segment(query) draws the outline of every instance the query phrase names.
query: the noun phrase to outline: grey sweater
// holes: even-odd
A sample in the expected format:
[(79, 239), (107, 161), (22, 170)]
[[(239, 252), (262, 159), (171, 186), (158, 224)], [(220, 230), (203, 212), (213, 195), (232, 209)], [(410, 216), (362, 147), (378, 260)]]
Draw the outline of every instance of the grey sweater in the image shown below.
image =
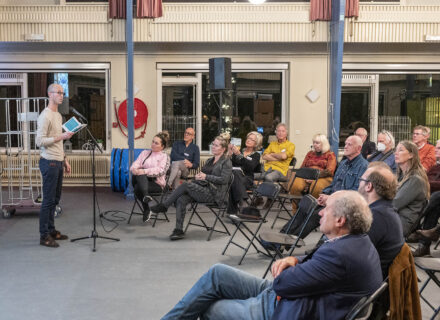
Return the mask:
[(425, 184), (423, 180), (420, 176), (413, 175), (398, 188), (397, 193), (393, 201), (393, 205), (398, 213), (402, 223), (403, 231), (405, 237), (414, 223), (418, 217), (421, 213), (428, 196)]

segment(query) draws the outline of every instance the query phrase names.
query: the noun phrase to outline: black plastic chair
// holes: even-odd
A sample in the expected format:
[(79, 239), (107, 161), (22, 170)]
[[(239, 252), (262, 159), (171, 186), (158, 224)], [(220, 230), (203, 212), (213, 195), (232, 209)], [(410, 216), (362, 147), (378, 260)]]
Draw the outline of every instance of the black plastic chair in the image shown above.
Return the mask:
[(415, 230), (421, 229), (422, 221), (424, 217), (425, 217), (427, 213), (427, 209), (429, 202), (430, 201), (426, 200), (420, 214), (419, 215), (414, 223), (413, 223), (408, 231), (408, 233), (404, 235), (405, 239), (410, 235), (415, 232), (417, 231)]
[[(260, 235), (260, 239), (266, 243), (266, 245), (271, 245), (275, 252), (272, 256), (272, 258), (263, 276), (264, 279), (269, 271), (273, 263), (277, 257), (283, 258), (284, 256), (281, 250), (282, 247), (290, 246), (291, 248), (287, 255), (292, 255), (295, 248), (300, 247), (305, 245), (304, 241), (301, 238), (303, 231), (314, 211), (318, 205), (317, 201), (312, 195), (308, 194), (302, 198), (299, 204), (296, 214), (290, 222), (286, 229), (285, 233), (275, 232), (276, 231), (262, 232)], [(296, 218), (301, 212), (308, 214), (298, 235), (298, 236), (293, 235), (289, 234), (292, 225)]]
[(371, 314), (373, 307), (374, 302), (383, 294), (388, 287), (388, 282), (384, 281), (381, 285), (372, 295), (361, 298), (353, 307), (350, 311), (345, 318), (345, 320), (367, 320)]
[[(294, 183), (297, 178), (301, 178), (307, 180), (313, 180), (311, 187), (309, 189), (307, 194), (312, 194), (316, 186), (317, 182), (319, 178), (320, 171), (318, 169), (310, 168), (305, 168), (305, 167), (297, 170), (294, 177), (288, 186), (286, 192), (279, 193), (277, 200), (279, 203), (279, 210), (272, 224), (271, 228), (273, 228), (275, 224), (278, 219), (287, 220), (291, 220), (292, 216), (289, 209), (286, 207), (286, 203), (290, 202), (290, 203), (294, 202), (298, 205), (299, 201), (302, 199), (303, 195), (293, 195), (289, 193)], [(283, 209), (288, 215), (288, 218), (281, 217), (280, 215)]]
[[(204, 203), (202, 202), (192, 202), (190, 210), (191, 214), (187, 224), (184, 230), (185, 234), (188, 229), (189, 225), (191, 225), (205, 228), (208, 231), (210, 231), (207, 240), (208, 242), (211, 238), (214, 231), (215, 232), (231, 235), (228, 229), (220, 217), (223, 216), (227, 209), (228, 204), (229, 192), (234, 179), (234, 175), (232, 173), (228, 183), (227, 191), (225, 194), (220, 206), (215, 202)], [(199, 205), (203, 205), (207, 207), (212, 214), (213, 212), (215, 219), (211, 227), (207, 225), (207, 224), (200, 215), (203, 212), (198, 212)], [(220, 222), (224, 230), (215, 229), (217, 222)], [(192, 222), (195, 215), (197, 216), (201, 224)]]
[[(264, 254), (268, 256), (271, 256), (267, 251), (265, 252), (259, 249), (256, 244), (255, 241), (262, 246), (261, 242), (257, 236), (260, 229), (265, 221), (268, 214), (274, 202), (280, 191), (281, 187), (276, 183), (264, 182), (259, 185), (255, 191), (255, 195), (254, 199), (258, 197), (267, 197), (270, 204), (267, 208), (263, 210), (264, 214), (258, 219), (246, 218), (240, 218), (239, 216), (231, 215), (229, 216), (230, 218), (236, 226), (236, 228), (234, 232), (231, 236), (222, 253), (223, 256), (231, 243), (242, 249), (244, 252), (238, 264), (240, 265), (252, 245), (258, 253)], [(233, 240), (239, 231), (248, 241), (247, 246), (243, 246)], [(250, 229), (246, 224), (258, 224), (255, 230)]]
[[(169, 190), (167, 186), (168, 186), (168, 182), (170, 174), (170, 167), (167, 171), (166, 176), (166, 181), (165, 186), (166, 187), (162, 188), (161, 192), (153, 192), (149, 193), (149, 194), (156, 203), (157, 204), (162, 203), (164, 197), (168, 192)], [(133, 215), (143, 215), (143, 211), (142, 200), (137, 198), (138, 197), (134, 196), (134, 202), (128, 219), (127, 224), (130, 224), (131, 219)], [(170, 222), (166, 213), (167, 212), (162, 212), (158, 214), (151, 213), (150, 220), (154, 220), (153, 221), (152, 227), (155, 227), (157, 221), (165, 221)], [(159, 218), (159, 214), (163, 214), (164, 216), (163, 218)], [(136, 206), (140, 211), (140, 212), (136, 211)]]
[(440, 280), (437, 276), (436, 273), (440, 272), (440, 258), (419, 257), (414, 259), (416, 266), (425, 271), (428, 276), (427, 280), (423, 284), (419, 291), (420, 298), (435, 312), (431, 318), (431, 320), (436, 318), (440, 311), (440, 305), (436, 308), (421, 294), (431, 280), (440, 288)]

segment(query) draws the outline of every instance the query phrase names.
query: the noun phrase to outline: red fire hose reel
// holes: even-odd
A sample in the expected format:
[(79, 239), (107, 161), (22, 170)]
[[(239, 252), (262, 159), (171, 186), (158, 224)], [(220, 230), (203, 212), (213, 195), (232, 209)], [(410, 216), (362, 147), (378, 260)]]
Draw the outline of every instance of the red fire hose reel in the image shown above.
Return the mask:
[[(141, 99), (135, 98), (134, 101), (134, 128), (137, 129), (141, 128), (143, 126), (141, 133), (135, 139), (143, 138), (145, 136), (147, 124), (148, 116), (148, 109), (146, 105)], [(122, 126), (126, 128), (128, 127), (127, 116), (127, 100), (124, 100), (119, 106), (119, 108), (116, 107), (116, 103), (114, 103), (115, 112), (117, 121), (114, 125), (114, 127), (118, 127), (125, 136), (129, 136), (125, 132)]]

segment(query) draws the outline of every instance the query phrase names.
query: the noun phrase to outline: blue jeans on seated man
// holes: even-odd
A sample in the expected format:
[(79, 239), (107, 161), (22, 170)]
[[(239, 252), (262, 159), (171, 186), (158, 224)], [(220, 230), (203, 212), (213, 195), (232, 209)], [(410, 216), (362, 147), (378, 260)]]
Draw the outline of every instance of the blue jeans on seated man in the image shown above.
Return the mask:
[(216, 264), (210, 268), (208, 272), (204, 274), (176, 305), (176, 306), (163, 317), (162, 320), (181, 319), (196, 319), (223, 320), (270, 320), (274, 312), (276, 305), (276, 294), (272, 287), (272, 281), (266, 280), (253, 276), (242, 271), (222, 264)]
[(54, 218), (55, 209), (60, 200), (62, 187), (64, 165), (63, 161), (49, 160), (41, 158), (39, 162), (39, 166), (42, 177), (42, 183), (43, 199), (40, 210), (39, 219), (39, 224), (40, 238), (42, 239), (51, 233), (55, 231)]

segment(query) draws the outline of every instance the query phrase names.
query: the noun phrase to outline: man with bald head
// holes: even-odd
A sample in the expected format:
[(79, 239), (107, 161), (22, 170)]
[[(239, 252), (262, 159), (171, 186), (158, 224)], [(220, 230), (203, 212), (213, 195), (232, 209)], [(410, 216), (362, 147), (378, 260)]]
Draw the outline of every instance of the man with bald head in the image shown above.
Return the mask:
[(388, 269), (394, 259), (399, 253), (404, 242), (402, 226), (399, 216), (395, 209), (393, 208), (392, 201), (396, 193), (397, 185), (397, 181), (389, 166), (383, 162), (372, 162), (359, 180), (360, 180), (358, 191), (365, 199), (368, 203), (373, 216), (373, 222), (368, 234), (372, 242), (378, 251), (381, 262), (382, 271), (384, 278), (388, 275)]
[(376, 146), (374, 142), (370, 141), (368, 138), (368, 133), (366, 129), (362, 127), (360, 127), (355, 131), (355, 135), (361, 138), (362, 142), (362, 146), (361, 153), (362, 155), (365, 159), (376, 150)]
[[(359, 179), (366, 170), (368, 166), (368, 162), (361, 156), (362, 140), (357, 136), (349, 136), (345, 142), (344, 153), (345, 159), (341, 161), (336, 171), (332, 182), (328, 187), (324, 188), (318, 199), (318, 206), (303, 231), (301, 238), (304, 238), (319, 225), (319, 212), (326, 204), (328, 197), (336, 191), (345, 190), (358, 190), (359, 184)], [(307, 216), (306, 212), (299, 212), (294, 220), (288, 232), (290, 234), (298, 235)], [(282, 229), (282, 232), (286, 232), (291, 222), (290, 220)]]
[(58, 84), (51, 84), (47, 90), (49, 101), (47, 106), (38, 117), (36, 143), (40, 150), (41, 157), (39, 161), (39, 167), (41, 172), (42, 180), (43, 201), (40, 210), (39, 228), (40, 230), (40, 245), (55, 248), (59, 246), (56, 240), (64, 240), (69, 238), (55, 229), (54, 218), (55, 209), (60, 200), (63, 177), (63, 170), (70, 174), (71, 169), (70, 165), (64, 153), (63, 144), (63, 140), (67, 140), (71, 138), (74, 133), (70, 132), (62, 132), (62, 117), (58, 110), (58, 105), (63, 102), (64, 94), (63, 87)]

